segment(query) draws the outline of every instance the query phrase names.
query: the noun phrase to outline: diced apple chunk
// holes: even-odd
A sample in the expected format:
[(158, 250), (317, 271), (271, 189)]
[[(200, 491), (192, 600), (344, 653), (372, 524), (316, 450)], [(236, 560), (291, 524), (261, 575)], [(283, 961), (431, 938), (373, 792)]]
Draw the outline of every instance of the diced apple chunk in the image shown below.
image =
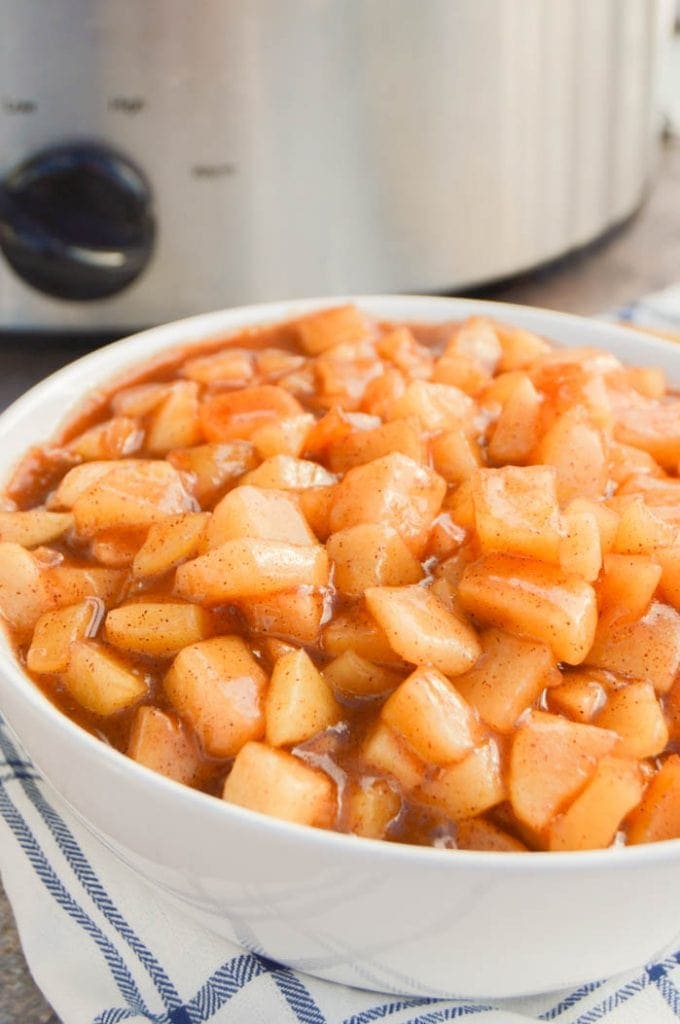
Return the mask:
[(210, 517), (208, 513), (187, 513), (183, 515), (168, 518), (151, 526), (144, 542), (135, 555), (132, 565), (132, 572), (134, 577), (149, 577), (162, 574), (171, 570), (182, 562), (195, 557), (199, 552), (203, 543)]
[(166, 461), (137, 460), (131, 463), (118, 463), (103, 475), (87, 490), (77, 498), (73, 506), (75, 526), (79, 534), (89, 537), (102, 530), (114, 528), (145, 528), (170, 516), (194, 510), (194, 502), (186, 490), (177, 471)]
[(479, 446), (460, 425), (443, 433), (434, 438), (431, 445), (432, 457), (436, 471), (449, 483), (458, 484), (471, 475), (480, 466), (482, 461)]
[(130, 736), (127, 751), (129, 757), (148, 768), (178, 782), (191, 786), (197, 782), (202, 772), (203, 762), (198, 747), (182, 722), (172, 715), (154, 706), (144, 706), (137, 709)]
[(323, 630), (322, 639), (323, 648), (329, 656), (336, 657), (351, 650), (363, 658), (381, 665), (403, 665), (403, 661), (392, 648), (383, 629), (363, 606), (359, 605), (337, 612)]
[(233, 757), (250, 740), (259, 739), (265, 733), (264, 696), (268, 678), (241, 638), (233, 636), (222, 636), (200, 642), (184, 648), (177, 656), (165, 678), (164, 687), (167, 695), (177, 712), (191, 723), (206, 753), (215, 757)]
[(616, 756), (640, 759), (657, 756), (665, 749), (669, 737), (668, 730), (661, 707), (650, 682), (632, 682), (611, 692), (606, 704), (596, 719), (596, 725), (615, 732), (621, 738), (615, 749)]
[(548, 343), (538, 335), (524, 328), (502, 323), (496, 323), (495, 328), (501, 344), (502, 353), (499, 366), (500, 371), (508, 371), (522, 369), (528, 366), (536, 359), (550, 351)]
[(648, 556), (612, 554), (605, 555), (603, 563), (603, 572), (597, 588), (598, 596), (601, 607), (607, 611), (617, 609), (633, 619), (641, 618), (648, 610), (662, 575), (662, 567)]
[(330, 533), (330, 516), (335, 497), (335, 485), (330, 485), (319, 487), (312, 487), (298, 493), (299, 506), (313, 532), (319, 540), (325, 541)]
[(242, 478), (242, 483), (256, 487), (295, 491), (312, 487), (328, 486), (336, 482), (336, 477), (322, 466), (315, 462), (281, 454), (268, 458)]
[(524, 844), (492, 822), (482, 817), (477, 817), (457, 821), (456, 834), (456, 845), (458, 849), (505, 853), (526, 852), (527, 848)]
[(663, 764), (659, 771), (652, 779), (638, 807), (631, 815), (627, 831), (628, 844), (634, 844), (667, 840), (680, 838), (680, 756), (672, 754)]
[(648, 452), (659, 464), (668, 469), (675, 469), (680, 457), (680, 402), (675, 399), (669, 402), (650, 400), (637, 402), (619, 413), (615, 428), (615, 437), (622, 442)]
[(660, 591), (665, 601), (673, 605), (676, 609), (680, 611), (680, 546), (672, 546), (655, 551), (655, 560), (661, 567)]
[(323, 671), (324, 677), (334, 690), (345, 698), (370, 698), (383, 695), (392, 691), (402, 682), (403, 676), (383, 666), (375, 664), (357, 654), (354, 650), (348, 649), (326, 665)]
[(85, 461), (98, 460), (113, 460), (132, 455), (140, 449), (144, 441), (144, 432), (138, 420), (125, 416), (118, 416), (92, 427), (68, 442), (68, 450)]
[(567, 510), (563, 517), (564, 535), (559, 542), (559, 562), (563, 570), (572, 575), (579, 576), (591, 584), (598, 578), (602, 565), (602, 554), (598, 521), (592, 512)]
[(198, 386), (194, 381), (174, 382), (168, 395), (151, 414), (149, 419), (145, 444), (146, 450), (152, 454), (162, 456), (174, 449), (198, 444), (203, 438), (199, 418), (199, 399)]
[(549, 703), (551, 708), (573, 719), (578, 722), (587, 723), (591, 722), (606, 703), (607, 691), (601, 681), (585, 670), (572, 673), (565, 673), (562, 683), (550, 688), (549, 695)]
[(516, 732), (511, 751), (509, 773), (509, 793), (514, 812), (520, 820), (531, 828), (540, 831), (580, 792), (595, 773), (599, 761), (614, 748), (618, 738), (615, 733), (597, 727), (568, 721), (559, 716), (533, 710)]
[(483, 737), (476, 714), (451, 683), (439, 672), (430, 668), (419, 668), (405, 680), (397, 688), (387, 701), (382, 711), (382, 717), (389, 727), (403, 738), (410, 748), (427, 764), (447, 765), (462, 760), (466, 755)]
[(529, 462), (539, 443), (543, 400), (527, 375), (521, 375), (516, 381), (504, 403), (488, 445), (487, 453), (491, 462), (497, 465), (510, 464), (522, 465)]
[(207, 441), (218, 443), (232, 441), (238, 439), (250, 439), (257, 429), (266, 424), (287, 417), (299, 415), (304, 411), (298, 400), (281, 386), (266, 384), (229, 392), (217, 394), (204, 400), (200, 405), (199, 414), (202, 431)]
[(24, 511), (0, 511), (0, 542), (7, 542), (16, 543), (26, 548), (32, 548), (52, 542), (64, 534), (73, 524), (73, 516), (69, 513), (62, 513), (52, 512), (42, 508), (37, 508)]
[(597, 624), (597, 610), (595, 592), (590, 584), (551, 565), (531, 560), (497, 554), (488, 555), (466, 568), (460, 581), (458, 596), (463, 608), (474, 618), (507, 631), (523, 633), (551, 647), (557, 659), (574, 665), (582, 662), (591, 648)]
[(680, 614), (674, 609), (659, 603), (653, 603), (645, 616), (633, 622), (614, 613), (603, 614), (600, 619), (594, 641), (586, 660), (589, 665), (635, 679), (649, 681), (658, 693), (666, 693), (671, 687), (680, 667)]
[(81, 497), (113, 469), (138, 465), (138, 460), (126, 459), (128, 460), (109, 460), (88, 462), (75, 466), (68, 470), (49, 499), (49, 507), (57, 509), (71, 509), (77, 500)]
[(144, 674), (106, 648), (92, 641), (82, 640), (71, 645), (69, 664), (61, 679), (72, 698), (92, 713), (102, 716), (112, 715), (134, 705), (147, 694), (148, 686)]
[(673, 545), (676, 538), (676, 532), (673, 526), (666, 522), (649, 507), (641, 496), (637, 495), (630, 498), (620, 512), (620, 518), (615, 539), (614, 550), (619, 554), (648, 555), (654, 553), (659, 548)]
[(368, 317), (353, 305), (345, 305), (322, 310), (300, 319), (294, 324), (294, 332), (302, 349), (312, 355), (316, 355), (338, 345), (360, 341), (373, 335), (374, 329)]
[(258, 598), (251, 597), (241, 603), (240, 608), (252, 632), (266, 636), (278, 636), (302, 645), (316, 645), (326, 611), (325, 591), (308, 587), (299, 587), (294, 589), (272, 594)]
[(419, 586), (401, 587), (371, 587), (366, 592), (366, 600), (369, 610), (384, 631), (393, 650), (407, 661), (417, 665), (429, 664), (448, 675), (457, 675), (470, 668), (481, 652), (479, 642), (473, 629), (455, 615), (432, 593)]
[(44, 583), (52, 605), (58, 607), (75, 604), (89, 597), (98, 598), (107, 606), (119, 598), (125, 579), (125, 573), (121, 570), (95, 566), (89, 567), (66, 564), (57, 564), (44, 569)]
[(55, 604), (45, 579), (45, 570), (33, 554), (17, 543), (2, 541), (0, 545), (0, 612), (6, 621), (22, 636), (31, 631), (42, 614)]
[(538, 699), (554, 666), (554, 657), (547, 645), (495, 630), (488, 630), (481, 636), (482, 654), (477, 663), (467, 672), (457, 677), (455, 685), (466, 701), (477, 710), (482, 719), (489, 725), (500, 732), (511, 732), (520, 715)]
[(516, 467), (508, 466), (501, 469), (479, 469), (473, 479), (473, 494), (476, 528), (483, 553), (498, 551), (528, 556), (550, 562), (557, 562), (561, 533), (559, 510), (556, 491), (556, 474), (554, 468), (543, 466)]
[(214, 604), (242, 598), (259, 597), (303, 586), (324, 587), (328, 582), (328, 559), (325, 549), (320, 546), (297, 546), (276, 541), (243, 538), (229, 541), (204, 555), (179, 567), (176, 573), (176, 591), (180, 596), (196, 601)]
[(252, 442), (256, 451), (261, 458), (266, 459), (278, 455), (285, 455), (297, 458), (301, 456), (309, 430), (315, 422), (312, 414), (302, 414), (263, 424), (252, 434)]
[(31, 644), (27, 653), (27, 666), (30, 671), (42, 674), (54, 674), (66, 671), (70, 660), (72, 644), (79, 640), (94, 636), (102, 617), (104, 609), (101, 601), (95, 598), (89, 598), (77, 604), (44, 613), (36, 624)]
[(204, 384), (211, 384), (215, 383), (228, 384), (232, 387), (246, 385), (254, 375), (253, 360), (253, 354), (242, 348), (228, 347), (222, 350), (188, 360), (182, 368), (183, 375), (191, 380)]
[(330, 687), (304, 650), (297, 650), (278, 659), (274, 667), (265, 704), (266, 740), (272, 747), (300, 744), (336, 722), (342, 717), (342, 711), (334, 697)]
[(381, 523), (391, 526), (399, 532), (412, 553), (416, 556), (424, 549), (433, 520), (439, 511), (446, 489), (445, 481), (435, 473), (406, 456), (395, 453), (351, 469), (337, 486), (330, 515), (331, 532), (335, 532), (364, 523)]
[(621, 823), (630, 811), (639, 804), (643, 791), (642, 777), (639, 767), (634, 761), (607, 756), (600, 761), (592, 779), (567, 810), (553, 822), (549, 832), (548, 849), (553, 850), (577, 850), (600, 849), (610, 846)]
[(141, 600), (115, 608), (107, 613), (104, 627), (106, 641), (120, 649), (153, 657), (171, 657), (178, 653), (182, 648), (208, 638), (214, 630), (210, 613), (197, 605), (172, 601), (151, 601)]
[(246, 485), (234, 488), (215, 507), (207, 530), (206, 549), (211, 550), (228, 541), (245, 537), (284, 542), (296, 545), (317, 544), (316, 538), (299, 509), (294, 497), (286, 492)]
[(326, 774), (308, 765), (289, 753), (271, 748), (261, 743), (248, 742), (241, 750), (224, 785), (223, 800), (289, 822), (328, 828), (332, 827), (336, 812), (336, 798), (335, 785)]
[(360, 758), (369, 769), (394, 778), (406, 792), (412, 790), (425, 777), (426, 765), (390, 727), (380, 721), (365, 740), (360, 750)]
[(146, 531), (128, 530), (111, 530), (98, 533), (92, 540), (89, 547), (91, 557), (104, 566), (112, 568), (126, 568), (131, 565), (139, 549), (144, 542)]
[(169, 462), (178, 470), (188, 475), (187, 486), (202, 508), (209, 508), (221, 497), (231, 484), (246, 472), (254, 468), (258, 461), (252, 444), (245, 440), (235, 440), (228, 443), (199, 445), (187, 448), (180, 448), (170, 452), (167, 457)]
[(557, 492), (560, 503), (564, 504), (576, 497), (601, 497), (604, 493), (607, 481), (607, 457), (600, 430), (590, 423), (586, 411), (581, 407), (575, 407), (562, 414), (543, 436), (538, 453), (540, 462), (555, 467), (557, 474)]
[(417, 419), (410, 417), (383, 424), (372, 429), (356, 430), (329, 445), (328, 452), (329, 466), (333, 472), (343, 473), (355, 466), (362, 465), (395, 452), (401, 453), (419, 463), (427, 461), (425, 445)]
[(346, 828), (352, 834), (363, 837), (380, 839), (384, 838), (392, 821), (399, 815), (402, 804), (401, 796), (386, 779), (362, 778), (345, 797), (346, 819)]
[(479, 815), (505, 800), (507, 795), (502, 775), (499, 751), (495, 740), (490, 740), (470, 751), (463, 760), (442, 768), (416, 788), (413, 799), (435, 806), (453, 820), (464, 819)]
[(399, 586), (418, 582), (423, 576), (421, 565), (411, 553), (399, 534), (393, 527), (378, 523), (372, 524), (364, 523), (340, 531), (331, 535), (326, 544), (327, 553), (334, 567), (334, 586), (349, 597), (361, 597), (369, 586)]

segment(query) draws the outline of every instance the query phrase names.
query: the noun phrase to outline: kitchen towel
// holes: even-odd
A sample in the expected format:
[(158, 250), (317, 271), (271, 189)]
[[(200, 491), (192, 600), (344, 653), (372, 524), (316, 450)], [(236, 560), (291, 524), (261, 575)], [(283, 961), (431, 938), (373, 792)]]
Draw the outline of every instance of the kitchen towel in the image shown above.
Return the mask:
[[(23, 948), (34, 978), (64, 1024), (116, 1024), (120, 1021), (172, 1024), (364, 1024), (381, 1020), (391, 1024), (428, 1024), (472, 1018), (491, 1024), (520, 1024), (527, 1021), (555, 1021), (560, 1024), (671, 1024), (680, 1018), (680, 938), (650, 962), (615, 978), (597, 981), (569, 991), (515, 1000), (447, 1000), (399, 997), (357, 990), (302, 975), (205, 932), (180, 909), (138, 878), (71, 814), (24, 754), (5, 723), (0, 719), (0, 873), (16, 917)], [(666, 331), (680, 331), (680, 286), (637, 302), (618, 313), (618, 317)]]

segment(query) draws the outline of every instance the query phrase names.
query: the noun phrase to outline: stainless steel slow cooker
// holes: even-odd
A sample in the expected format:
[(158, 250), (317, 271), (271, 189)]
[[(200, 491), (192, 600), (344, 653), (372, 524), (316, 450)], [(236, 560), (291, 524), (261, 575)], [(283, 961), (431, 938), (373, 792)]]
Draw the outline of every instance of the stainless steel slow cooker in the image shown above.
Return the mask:
[(639, 201), (652, 156), (656, 5), (649, 0), (242, 0), (0, 0), (0, 326), (94, 329), (133, 327), (224, 305), (297, 295), (460, 288), (517, 272), (582, 244), (625, 217)]

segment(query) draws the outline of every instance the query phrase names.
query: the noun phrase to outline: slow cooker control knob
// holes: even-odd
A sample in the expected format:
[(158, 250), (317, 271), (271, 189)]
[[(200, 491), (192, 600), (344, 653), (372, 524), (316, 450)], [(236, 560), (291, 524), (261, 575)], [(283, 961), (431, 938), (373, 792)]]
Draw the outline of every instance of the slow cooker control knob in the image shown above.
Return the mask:
[(77, 143), (52, 147), (36, 154), (12, 170), (0, 184), (0, 247), (12, 268), (27, 283), (42, 292), (65, 300), (92, 300), (114, 295), (129, 286), (144, 270), (153, 252), (155, 231), (150, 188), (142, 172), (117, 152), (99, 144)]

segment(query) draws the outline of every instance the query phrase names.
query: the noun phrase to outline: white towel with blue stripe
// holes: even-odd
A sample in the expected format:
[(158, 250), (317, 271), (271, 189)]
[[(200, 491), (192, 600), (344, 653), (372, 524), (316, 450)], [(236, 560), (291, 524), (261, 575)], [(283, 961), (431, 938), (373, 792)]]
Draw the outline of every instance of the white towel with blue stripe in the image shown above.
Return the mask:
[[(473, 1018), (488, 1024), (520, 1024), (527, 1021), (554, 1021), (558, 1024), (671, 1024), (680, 1018), (680, 938), (646, 964), (619, 977), (592, 983), (572, 991), (507, 1001), (451, 1000), (394, 997), (353, 989), (298, 974), (203, 931), (191, 918), (134, 874), (77, 821), (32, 765), (0, 718), (0, 874), (14, 911), (25, 954), (36, 982), (64, 1024), (143, 1024), (372, 1024), (428, 1024)], [(670, 330), (680, 330), (680, 287), (623, 310), (627, 318)]]

